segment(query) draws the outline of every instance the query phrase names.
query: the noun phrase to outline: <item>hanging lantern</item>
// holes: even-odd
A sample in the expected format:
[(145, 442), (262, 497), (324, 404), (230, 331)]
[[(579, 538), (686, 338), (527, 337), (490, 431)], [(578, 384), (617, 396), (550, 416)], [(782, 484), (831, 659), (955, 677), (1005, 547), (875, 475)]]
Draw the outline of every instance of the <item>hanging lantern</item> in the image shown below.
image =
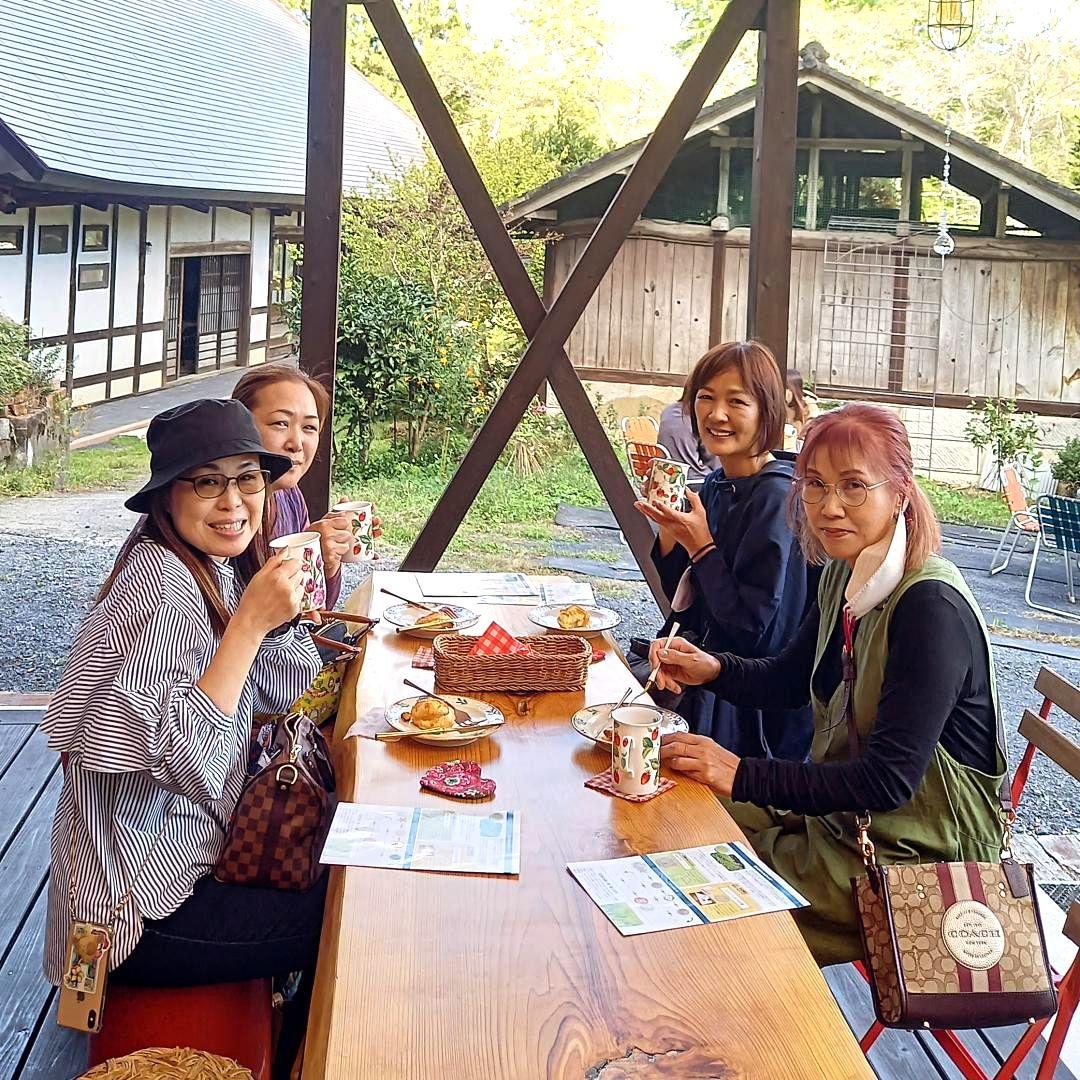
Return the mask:
[(928, 0), (927, 32), (931, 43), (940, 49), (951, 52), (963, 46), (970, 38), (973, 30), (975, 0)]

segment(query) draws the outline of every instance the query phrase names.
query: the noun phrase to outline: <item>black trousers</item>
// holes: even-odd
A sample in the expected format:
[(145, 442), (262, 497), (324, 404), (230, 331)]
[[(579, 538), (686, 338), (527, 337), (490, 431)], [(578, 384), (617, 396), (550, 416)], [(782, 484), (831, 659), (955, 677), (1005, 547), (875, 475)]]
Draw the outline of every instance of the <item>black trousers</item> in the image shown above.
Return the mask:
[(220, 884), (209, 875), (198, 882), (191, 897), (165, 919), (145, 922), (143, 934), (133, 952), (110, 976), (116, 982), (131, 985), (164, 987), (201, 985), (287, 975), (294, 970), (305, 973), (294, 1001), (285, 1008), (274, 1073), (287, 1076), (304, 1032), (318, 948), (328, 876), (325, 872), (317, 885), (306, 893)]

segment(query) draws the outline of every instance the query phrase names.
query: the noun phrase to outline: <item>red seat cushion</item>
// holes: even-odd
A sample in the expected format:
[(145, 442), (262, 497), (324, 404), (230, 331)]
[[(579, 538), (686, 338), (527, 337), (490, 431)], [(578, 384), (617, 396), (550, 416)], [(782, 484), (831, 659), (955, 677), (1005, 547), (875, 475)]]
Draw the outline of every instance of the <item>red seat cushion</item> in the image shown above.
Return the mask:
[(242, 982), (178, 988), (153, 988), (111, 984), (107, 991), (101, 1032), (89, 1038), (89, 1067), (150, 1047), (177, 1047), (197, 1049), (231, 1058), (250, 1070), (258, 1080), (269, 1080), (271, 1075), (272, 1019), (271, 984), (269, 978)]

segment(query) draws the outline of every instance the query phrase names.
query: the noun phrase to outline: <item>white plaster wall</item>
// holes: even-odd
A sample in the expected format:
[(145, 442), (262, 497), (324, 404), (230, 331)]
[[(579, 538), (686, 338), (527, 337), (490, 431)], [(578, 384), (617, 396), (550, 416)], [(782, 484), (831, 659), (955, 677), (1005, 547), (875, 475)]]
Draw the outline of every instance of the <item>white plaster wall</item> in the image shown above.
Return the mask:
[[(251, 256), (251, 304), (253, 308), (268, 306), (268, 287), (271, 213), (265, 209), (257, 209), (253, 212), (254, 222), (254, 232)], [(265, 331), (256, 334), (253, 323), (251, 341), (259, 341), (265, 339)]]
[(209, 242), (211, 238), (211, 212), (203, 213), (187, 207), (173, 207), (171, 213), (172, 221), (170, 235), (170, 244)]
[(0, 226), (21, 226), (23, 230), (23, 253), (18, 255), (0, 255), (0, 311), (9, 317), (21, 322), (24, 314), (25, 278), (27, 252), (32, 250), (34, 238), (27, 233), (29, 213), (25, 208), (10, 214), (0, 214)]
[(35, 337), (51, 337), (65, 335), (67, 331), (70, 264), (73, 249), (80, 241), (70, 233), (74, 208), (67, 207), (40, 207), (37, 213), (37, 226), (65, 224), (69, 226), (69, 245), (67, 253), (40, 255), (36, 252), (37, 237), (32, 238), (35, 248), (33, 270), (30, 325)]
[[(78, 379), (88, 376), (104, 373), (107, 367), (107, 340), (102, 338), (90, 341), (78, 342), (74, 345), (74, 359), (73, 378)], [(104, 385), (94, 388), (96, 397), (104, 398)]]
[[(121, 206), (119, 212), (116, 242), (117, 258), (116, 264), (114, 325), (118, 327), (133, 325), (136, 321), (138, 292), (139, 240), (140, 215), (137, 210)], [(114, 367), (121, 366), (114, 363)]]
[(165, 282), (167, 263), (166, 238), (166, 224), (169, 207), (153, 206), (149, 208), (148, 219), (147, 240), (151, 243), (146, 252), (144, 295), (144, 322), (161, 322), (165, 316)]
[[(268, 316), (264, 313), (251, 316), (250, 341), (254, 343), (258, 342), (266, 341)], [(260, 306), (253, 303), (253, 306)]]
[[(78, 246), (77, 261), (79, 265), (104, 265), (108, 267), (111, 261), (112, 246), (116, 241), (111, 228), (112, 211), (103, 211), (83, 206), (78, 237), (73, 238)], [(111, 289), (111, 288), (76, 291), (75, 327), (76, 334), (108, 328), (109, 308)], [(82, 228), (86, 225), (109, 225), (109, 248), (104, 251), (93, 251), (87, 252), (82, 250)]]
[(164, 351), (164, 332), (160, 330), (144, 333), (142, 337), (140, 372), (140, 391), (143, 387), (143, 379), (147, 377), (149, 369), (160, 369), (163, 361)]
[(122, 370), (133, 366), (134, 362), (135, 340), (135, 334), (114, 337), (113, 341), (112, 370)]
[(250, 238), (250, 218), (248, 214), (228, 208), (218, 207), (216, 211), (216, 220), (215, 241), (242, 241), (247, 242)]

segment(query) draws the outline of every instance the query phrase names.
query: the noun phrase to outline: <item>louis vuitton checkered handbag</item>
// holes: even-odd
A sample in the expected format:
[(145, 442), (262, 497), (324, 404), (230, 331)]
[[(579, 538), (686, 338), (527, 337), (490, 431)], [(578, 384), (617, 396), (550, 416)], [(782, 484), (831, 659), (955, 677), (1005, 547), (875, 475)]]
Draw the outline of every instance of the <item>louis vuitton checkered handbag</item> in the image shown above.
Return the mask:
[(274, 725), (273, 733), (243, 789), (227, 831), (224, 847), (213, 875), (219, 882), (306, 892), (317, 882), (325, 868), (319, 860), (336, 804), (334, 772), (323, 735), (308, 717), (296, 713), (280, 718)]
[[(867, 873), (851, 880), (857, 919), (863, 941), (865, 964), (877, 1018), (885, 1027), (940, 1029), (982, 1028), (1027, 1023), (1054, 1014), (1057, 1004), (1035, 892), (1032, 866), (1015, 861), (1011, 852), (1011, 824), (1015, 818), (1009, 787), (1008, 757), (1000, 714), (997, 721), (997, 739), (1006, 767), (999, 794), (1003, 831), (1001, 861), (878, 865), (869, 832), (871, 821), (869, 813), (856, 816), (857, 835)], [(854, 674), (851, 627), (846, 618), (843, 660), (849, 745), (855, 757), (859, 746), (852, 705)]]

